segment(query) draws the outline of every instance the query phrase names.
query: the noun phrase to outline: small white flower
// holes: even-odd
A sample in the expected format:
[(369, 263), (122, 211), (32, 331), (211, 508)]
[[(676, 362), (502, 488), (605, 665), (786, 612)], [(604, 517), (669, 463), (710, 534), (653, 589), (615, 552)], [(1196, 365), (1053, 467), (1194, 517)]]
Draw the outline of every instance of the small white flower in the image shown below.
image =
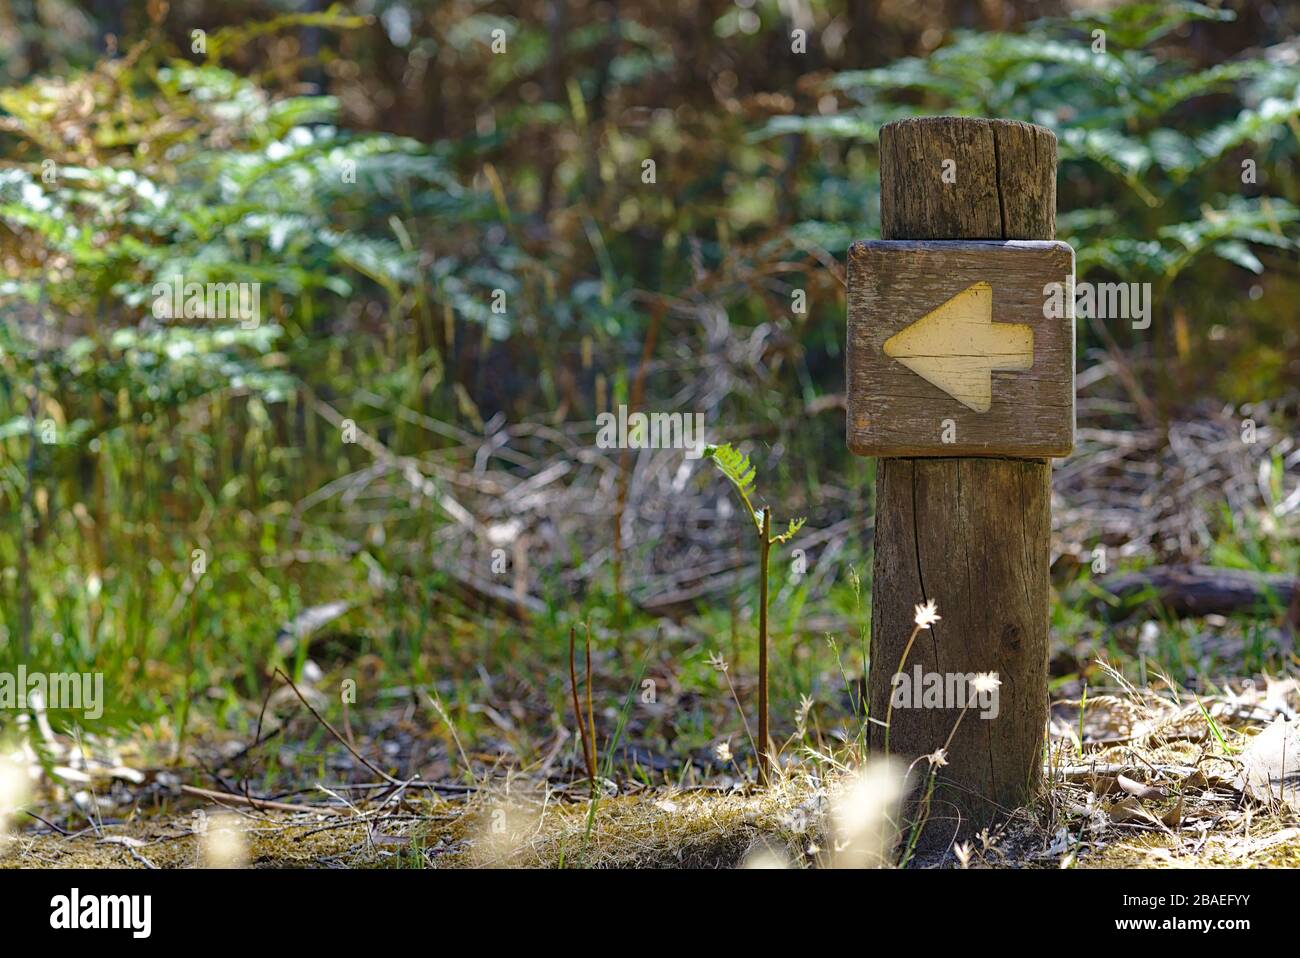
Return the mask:
[(718, 744), (715, 748), (715, 753), (718, 759), (722, 762), (728, 762), (732, 760), (732, 756), (729, 741), (725, 741)]
[(937, 611), (937, 602), (932, 599), (923, 604), (915, 606), (915, 616), (914, 620), (916, 625), (921, 628), (930, 628), (932, 624), (940, 620), (941, 618)]
[(946, 749), (940, 748), (934, 752), (925, 756), (932, 767), (943, 767), (948, 765)]
[(993, 692), (1000, 687), (1001, 683), (998, 673), (990, 672), (984, 673), (977, 673), (971, 681), (971, 686), (977, 693), (984, 694)]
[(969, 842), (963, 842), (954, 845), (953, 850), (963, 869), (968, 868), (973, 852), (973, 848)]
[(728, 671), (729, 666), (726, 660), (719, 654), (710, 652), (708, 658), (710, 666), (716, 670), (724, 673)]

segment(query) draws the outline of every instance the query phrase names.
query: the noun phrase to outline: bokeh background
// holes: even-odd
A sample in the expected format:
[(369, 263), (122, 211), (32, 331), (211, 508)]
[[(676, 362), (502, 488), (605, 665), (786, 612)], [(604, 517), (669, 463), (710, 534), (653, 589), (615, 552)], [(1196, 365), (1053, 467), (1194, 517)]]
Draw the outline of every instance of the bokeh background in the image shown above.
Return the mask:
[[(877, 130), (895, 117), (949, 113), (1015, 118), (1050, 126), (1060, 140), (1058, 235), (1076, 247), (1081, 280), (1152, 284), (1152, 324), (1079, 323), (1080, 445), (1055, 475), (1053, 689), (1081, 689), (1103, 653), (1139, 679), (1152, 664), (1193, 685), (1295, 664), (1284, 602), (1194, 622), (1148, 608), (1115, 621), (1104, 575), (1191, 562), (1276, 576), (1296, 573), (1300, 456), (1296, 446), (1300, 281), (1300, 7), (1290, 3), (812, 2), (801, 0), (619, 2), (95, 3), (0, 1), (0, 666), (105, 671), (111, 695), (98, 729), (179, 750), (190, 736), (252, 729), (275, 666), (323, 689), (351, 677), (371, 715), (435, 688), (464, 740), (508, 764), (538, 761), (566, 704), (569, 627), (591, 629), (602, 733), (614, 762), (648, 776), (715, 762), (713, 744), (743, 734), (711, 654), (725, 654), (742, 700), (752, 687), (756, 582), (752, 544), (716, 471), (673, 450), (602, 450), (594, 444), (596, 414), (618, 407), (705, 414), (710, 440), (734, 442), (754, 457), (762, 501), (809, 522), (773, 574), (774, 724), (789, 730), (813, 707), (827, 726), (853, 716), (866, 663), (873, 466), (844, 450), (844, 254), (850, 241), (878, 236)], [(191, 281), (260, 283), (261, 323), (155, 319), (152, 287), (177, 274)], [(625, 707), (647, 675), (661, 691), (653, 708)]]

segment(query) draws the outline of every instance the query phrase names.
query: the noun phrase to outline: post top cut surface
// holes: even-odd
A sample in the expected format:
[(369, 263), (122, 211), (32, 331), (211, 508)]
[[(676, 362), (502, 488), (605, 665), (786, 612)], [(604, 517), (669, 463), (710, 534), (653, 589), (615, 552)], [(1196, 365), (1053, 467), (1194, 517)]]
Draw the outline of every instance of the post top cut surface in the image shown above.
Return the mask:
[(849, 253), (848, 378), (847, 442), (852, 453), (869, 456), (974, 456), (1065, 457), (1072, 451), (1074, 439), (1074, 380), (1073, 251), (1067, 244), (1053, 241), (904, 240), (855, 243)]

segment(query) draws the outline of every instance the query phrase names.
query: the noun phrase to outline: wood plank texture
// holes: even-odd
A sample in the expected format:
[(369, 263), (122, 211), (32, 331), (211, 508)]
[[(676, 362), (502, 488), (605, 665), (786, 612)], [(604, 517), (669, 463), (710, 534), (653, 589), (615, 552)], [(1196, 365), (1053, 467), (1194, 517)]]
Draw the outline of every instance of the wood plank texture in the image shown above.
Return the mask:
[[(1065, 316), (1046, 318), (1044, 287), (1053, 282), (1066, 289), (1073, 274), (1073, 251), (1063, 242), (856, 242), (849, 253), (848, 366), (848, 448), (863, 456), (977, 456), (1062, 457), (1069, 455), (1074, 444), (1074, 324), (1071, 296), (1059, 297)], [(993, 361), (991, 377), (980, 367), (991, 365), (980, 356), (970, 356), (966, 373), (974, 392), (991, 389), (991, 404), (981, 410), (885, 351), (890, 338), (913, 331), (918, 320), (979, 283), (990, 284), (994, 332), (1025, 325), (1031, 333), (1032, 363), (1027, 369), (1013, 357)], [(924, 360), (911, 364), (924, 369)]]

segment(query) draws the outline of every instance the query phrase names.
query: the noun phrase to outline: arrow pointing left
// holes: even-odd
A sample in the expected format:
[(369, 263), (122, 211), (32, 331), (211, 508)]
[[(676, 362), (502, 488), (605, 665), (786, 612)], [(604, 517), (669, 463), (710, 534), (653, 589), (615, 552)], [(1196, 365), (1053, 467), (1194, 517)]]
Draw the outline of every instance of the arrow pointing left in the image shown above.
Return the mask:
[(1033, 329), (1024, 324), (995, 324), (992, 320), (992, 290), (989, 283), (981, 281), (971, 285), (887, 340), (883, 352), (977, 413), (991, 409), (993, 370), (1025, 370), (1033, 366)]

